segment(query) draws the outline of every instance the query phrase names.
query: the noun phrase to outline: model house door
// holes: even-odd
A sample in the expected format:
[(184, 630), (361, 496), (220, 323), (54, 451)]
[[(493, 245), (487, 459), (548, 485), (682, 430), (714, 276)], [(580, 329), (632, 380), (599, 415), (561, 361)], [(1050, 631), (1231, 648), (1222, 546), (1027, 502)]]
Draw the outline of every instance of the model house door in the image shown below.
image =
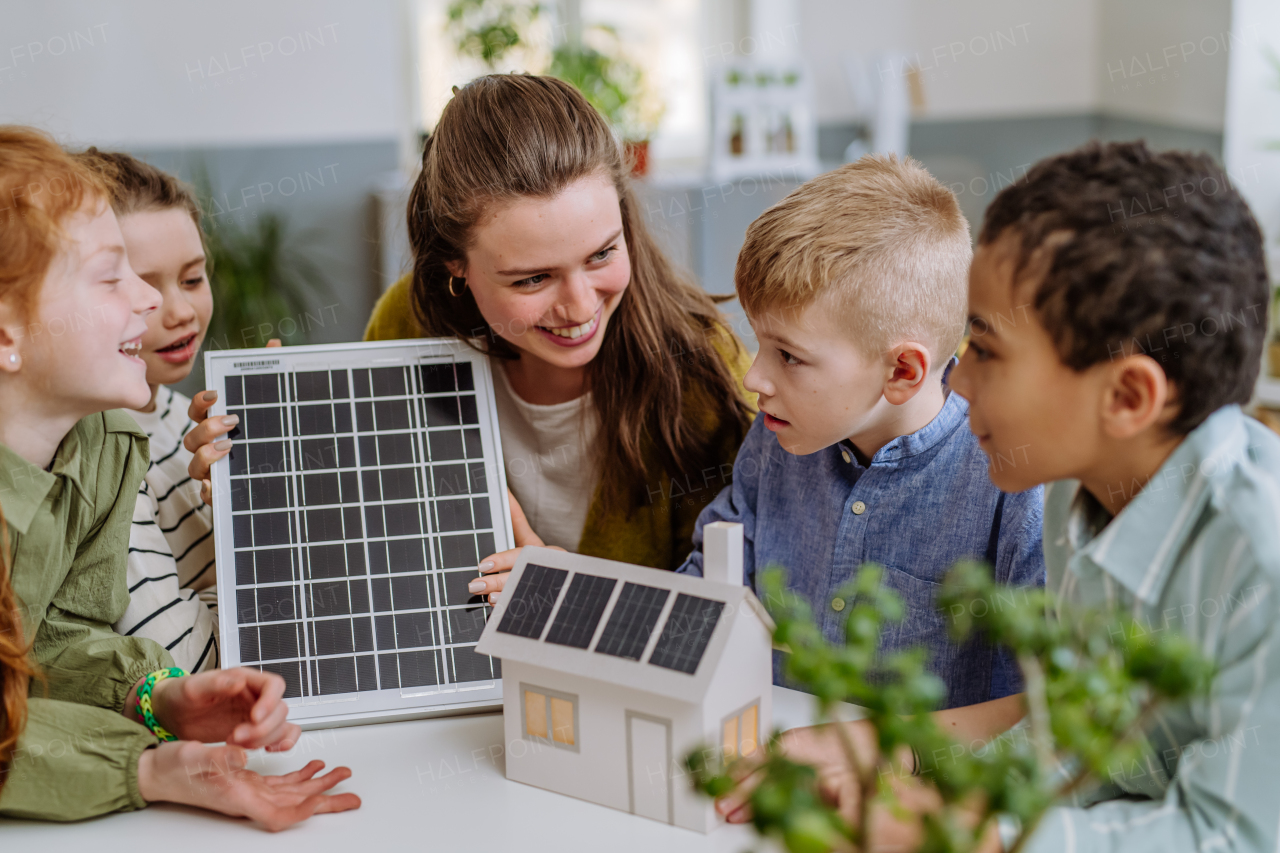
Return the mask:
[(672, 797), (670, 773), (671, 761), (671, 721), (630, 711), (627, 714), (627, 732), (630, 809), (631, 813), (672, 824)]

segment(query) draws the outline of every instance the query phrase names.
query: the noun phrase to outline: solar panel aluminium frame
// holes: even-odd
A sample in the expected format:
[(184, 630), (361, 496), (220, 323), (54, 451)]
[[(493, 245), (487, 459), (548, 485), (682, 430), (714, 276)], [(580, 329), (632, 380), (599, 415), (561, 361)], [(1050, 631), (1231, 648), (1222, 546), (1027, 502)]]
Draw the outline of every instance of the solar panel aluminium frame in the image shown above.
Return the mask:
[[(220, 392), (209, 416), (228, 414), (227, 378), (236, 376), (395, 367), (414, 368), (428, 364), (469, 363), (474, 381), (489, 511), (496, 552), (514, 546), (492, 376), (487, 357), (454, 338), (405, 340), (208, 351), (205, 355), (206, 386)], [(288, 698), (291, 719), (307, 729), (501, 709), (502, 677), (496, 673), (491, 680), (406, 687)], [(218, 566), (219, 616), (223, 667), (242, 665), (237, 607), (230, 464), (224, 460), (212, 465), (215, 554)], [(428, 507), (431, 487), (425, 481), (430, 477), (425, 461), (419, 462), (422, 481), (419, 502), (423, 507), (424, 539), (428, 540), (427, 572), (435, 571), (437, 530)], [(289, 418), (282, 418), (285, 438), (297, 439)], [(425, 422), (414, 430), (423, 446), (428, 441)], [(293, 543), (299, 562), (307, 541)], [(280, 408), (286, 411), (298, 401), (281, 401)], [(354, 409), (356, 391), (349, 384), (349, 398)], [(353, 418), (352, 435), (356, 440), (361, 433)], [(294, 586), (304, 590), (306, 582), (300, 575)], [(368, 542), (367, 530), (361, 538), (351, 542)], [(298, 513), (306, 510), (299, 495)], [(308, 663), (315, 658), (309, 653), (302, 658)], [(419, 391), (414, 402), (423, 400)], [(433, 611), (441, 607), (437, 599)], [(440, 610), (442, 620), (448, 611)]]

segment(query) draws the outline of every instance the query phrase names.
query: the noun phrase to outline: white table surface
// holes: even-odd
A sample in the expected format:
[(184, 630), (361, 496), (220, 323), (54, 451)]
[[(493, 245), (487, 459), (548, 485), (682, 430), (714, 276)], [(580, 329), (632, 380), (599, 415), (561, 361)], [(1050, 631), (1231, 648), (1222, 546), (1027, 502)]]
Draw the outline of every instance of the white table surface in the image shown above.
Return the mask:
[[(748, 827), (723, 825), (707, 836), (505, 779), (502, 715), (487, 714), (306, 731), (298, 745), (287, 755), (252, 754), (250, 767), (261, 772), (288, 772), (318, 757), (329, 767), (350, 766), (354, 776), (334, 790), (356, 792), (364, 803), (358, 811), (319, 816), (275, 835), (246, 822), (168, 803), (73, 824), (0, 820), (0, 849), (108, 853), (151, 849), (168, 853), (280, 851), (363, 853), (430, 851), (437, 853), (623, 851), (662, 853), (764, 849)], [(813, 705), (810, 695), (774, 686), (774, 726), (785, 729), (812, 723)]]

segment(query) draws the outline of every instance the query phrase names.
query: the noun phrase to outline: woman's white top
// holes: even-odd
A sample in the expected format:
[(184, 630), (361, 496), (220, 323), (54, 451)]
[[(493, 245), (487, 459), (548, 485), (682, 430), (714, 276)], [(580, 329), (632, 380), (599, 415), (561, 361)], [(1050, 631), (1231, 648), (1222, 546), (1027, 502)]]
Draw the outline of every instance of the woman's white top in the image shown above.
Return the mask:
[(491, 359), (498, 419), (508, 487), (515, 496), (532, 528), (546, 544), (577, 551), (598, 477), (590, 451), (598, 426), (589, 393), (570, 401), (552, 405), (534, 405), (520, 398), (512, 389), (502, 360)]

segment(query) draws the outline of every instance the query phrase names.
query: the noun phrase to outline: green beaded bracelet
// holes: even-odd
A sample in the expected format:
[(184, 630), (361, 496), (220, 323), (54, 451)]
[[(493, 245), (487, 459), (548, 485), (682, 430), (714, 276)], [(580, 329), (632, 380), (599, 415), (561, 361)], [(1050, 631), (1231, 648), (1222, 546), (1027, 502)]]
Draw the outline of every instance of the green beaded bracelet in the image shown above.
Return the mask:
[(142, 683), (137, 687), (138, 711), (142, 723), (161, 741), (177, 741), (176, 737), (159, 725), (153, 713), (152, 700), (153, 689), (159, 681), (172, 677), (182, 677), (188, 675), (182, 668), (173, 667), (168, 669), (160, 670), (148, 674)]

